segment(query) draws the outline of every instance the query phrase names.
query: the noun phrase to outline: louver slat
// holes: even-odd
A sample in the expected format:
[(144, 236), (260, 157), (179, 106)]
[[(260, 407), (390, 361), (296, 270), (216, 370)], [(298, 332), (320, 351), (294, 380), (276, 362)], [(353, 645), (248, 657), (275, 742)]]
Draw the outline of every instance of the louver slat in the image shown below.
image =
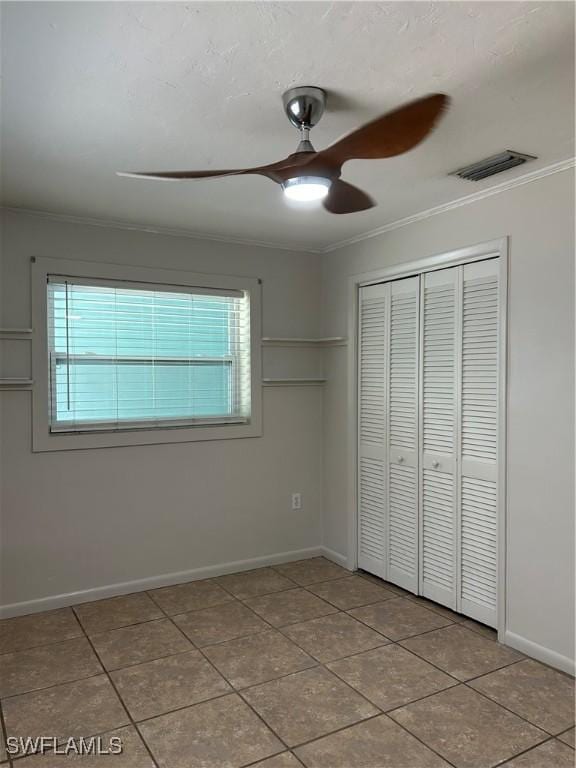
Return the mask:
[[(417, 535), (416, 516), (413, 512), (417, 509), (416, 476), (415, 468), (390, 465), (389, 514), (389, 566), (404, 572), (410, 577), (417, 573)], [(408, 492), (404, 489), (411, 488)]]
[(382, 461), (361, 457), (360, 464), (360, 552), (381, 562), (384, 555), (385, 537), (384, 502), (384, 474)]
[(386, 297), (364, 298), (361, 304), (360, 331), (361, 336), (360, 355), (360, 442), (365, 443), (383, 445), (385, 436), (385, 338), (386, 316)]
[(471, 496), (477, 496), (479, 489), (475, 480), (463, 477), (462, 484), (462, 599), (477, 602), (494, 611), (496, 604), (497, 561), (496, 508), (495, 483), (490, 483), (493, 493), (487, 494), (481, 507), (482, 521), (481, 523), (477, 505), (470, 503)]
[(424, 542), (422, 564), (422, 576), (424, 583), (434, 585), (452, 592), (455, 578), (454, 565), (454, 534), (455, 530), (454, 509), (454, 481), (451, 475), (428, 470), (423, 471), (423, 485), (424, 489), (422, 506), (423, 510), (423, 536)]
[(392, 289), (391, 306), (389, 403), (389, 441), (391, 446), (417, 451), (417, 366), (418, 312), (416, 291), (397, 293)]
[(456, 294), (454, 285), (433, 285), (424, 287), (423, 316), (423, 373), (422, 380), (425, 405), (423, 412), (423, 450), (435, 453), (454, 453), (455, 387), (455, 310)]
[[(497, 274), (465, 280), (463, 288), (462, 363), (462, 452), (463, 458), (496, 461), (497, 447), (498, 339), (498, 289)], [(481, 421), (477, 418), (479, 414), (483, 415)], [(481, 331), (483, 341), (479, 342)]]

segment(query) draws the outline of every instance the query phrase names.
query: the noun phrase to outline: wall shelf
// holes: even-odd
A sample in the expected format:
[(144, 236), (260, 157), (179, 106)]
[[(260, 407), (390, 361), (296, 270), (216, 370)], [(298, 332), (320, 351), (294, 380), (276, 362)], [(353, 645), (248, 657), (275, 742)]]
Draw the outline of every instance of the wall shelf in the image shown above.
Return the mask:
[(320, 387), (326, 383), (326, 379), (262, 379), (262, 386), (267, 387)]
[(264, 378), (262, 381), (262, 386), (268, 387), (304, 386), (321, 386), (326, 382), (326, 378)]
[(21, 340), (19, 339), (27, 340), (31, 339), (33, 331), (31, 328), (0, 328), (0, 339), (13, 340)]
[(263, 337), (261, 341), (263, 346), (272, 347), (321, 347), (345, 345), (348, 340), (344, 337), (306, 338), (296, 337)]
[(0, 392), (2, 391), (23, 390), (30, 389), (34, 383), (33, 379), (25, 378), (19, 378), (14, 377), (10, 378), (0, 378)]

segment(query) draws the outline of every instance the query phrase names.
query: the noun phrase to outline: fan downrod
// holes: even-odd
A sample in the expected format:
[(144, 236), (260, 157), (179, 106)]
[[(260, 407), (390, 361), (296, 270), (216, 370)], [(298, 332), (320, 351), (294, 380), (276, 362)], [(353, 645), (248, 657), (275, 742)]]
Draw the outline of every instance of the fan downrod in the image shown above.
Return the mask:
[(310, 129), (318, 123), (324, 112), (326, 104), (326, 93), (323, 89), (313, 86), (300, 86), (287, 90), (282, 97), (285, 112), (288, 119), (300, 132), (300, 141), (296, 152), (315, 152), (309, 138)]

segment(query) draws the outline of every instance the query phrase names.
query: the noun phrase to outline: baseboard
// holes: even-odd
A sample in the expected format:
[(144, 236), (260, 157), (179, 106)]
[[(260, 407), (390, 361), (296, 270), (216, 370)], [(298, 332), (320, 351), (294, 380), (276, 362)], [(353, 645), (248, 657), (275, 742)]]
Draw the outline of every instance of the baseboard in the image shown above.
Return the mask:
[(254, 558), (172, 573), (57, 595), (0, 606), (0, 618), (6, 618), (39, 612), (136, 592), (233, 573), (276, 564), (323, 555), (330, 559), (343, 557), (321, 547), (313, 547)]
[(513, 648), (550, 666), (574, 676), (575, 672), (575, 661), (552, 650), (540, 645), (521, 636), (509, 631), (504, 631), (503, 637), (499, 637), (500, 641)]
[(320, 549), (323, 556), (341, 566), (348, 569), (348, 559), (346, 556), (339, 553), (326, 547), (322, 546)]

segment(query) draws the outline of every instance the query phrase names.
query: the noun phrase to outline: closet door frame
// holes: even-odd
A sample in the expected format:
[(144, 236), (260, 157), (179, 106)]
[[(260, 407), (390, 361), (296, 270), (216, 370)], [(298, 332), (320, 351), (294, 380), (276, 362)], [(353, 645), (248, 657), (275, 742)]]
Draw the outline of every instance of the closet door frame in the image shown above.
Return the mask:
[(498, 633), (499, 639), (503, 640), (506, 629), (507, 561), (506, 555), (508, 529), (507, 516), (507, 455), (506, 442), (507, 420), (507, 340), (508, 336), (507, 321), (509, 256), (509, 237), (501, 238), (373, 271), (351, 276), (348, 282), (348, 422), (347, 426), (348, 438), (347, 452), (348, 478), (348, 540), (347, 567), (354, 571), (358, 566), (358, 470), (359, 448), (358, 441), (359, 377), (358, 354), (359, 291), (361, 287), (395, 279), (419, 275), (423, 273), (454, 266), (458, 266), (493, 258), (499, 258), (499, 329), (498, 352), (499, 380), (498, 385), (498, 471), (497, 515), (498, 587), (497, 593)]

